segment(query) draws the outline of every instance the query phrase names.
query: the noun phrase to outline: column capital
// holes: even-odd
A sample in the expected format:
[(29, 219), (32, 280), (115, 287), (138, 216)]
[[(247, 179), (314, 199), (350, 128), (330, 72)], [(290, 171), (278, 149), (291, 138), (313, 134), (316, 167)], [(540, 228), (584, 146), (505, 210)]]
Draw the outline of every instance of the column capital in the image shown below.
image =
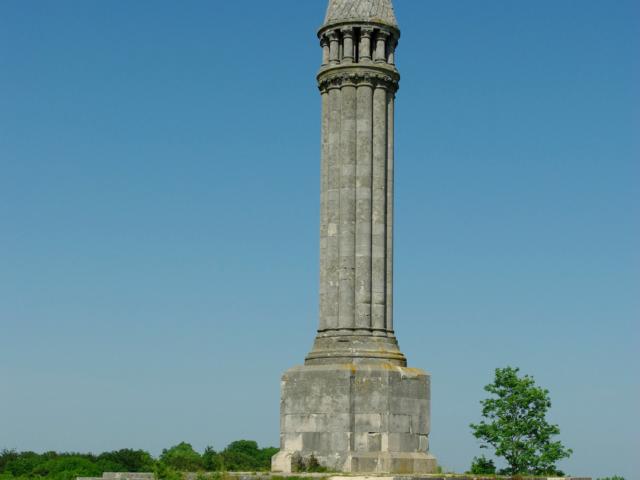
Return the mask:
[(331, 30), (326, 33), (326, 35), (330, 41), (338, 41), (339, 39), (339, 30)]
[(362, 27), (361, 30), (361, 35), (365, 37), (369, 37), (369, 38), (373, 35), (374, 29), (373, 27), (368, 26), (366, 27)]
[(353, 37), (354, 33), (354, 27), (350, 26), (347, 26), (340, 28), (340, 31), (344, 37)]

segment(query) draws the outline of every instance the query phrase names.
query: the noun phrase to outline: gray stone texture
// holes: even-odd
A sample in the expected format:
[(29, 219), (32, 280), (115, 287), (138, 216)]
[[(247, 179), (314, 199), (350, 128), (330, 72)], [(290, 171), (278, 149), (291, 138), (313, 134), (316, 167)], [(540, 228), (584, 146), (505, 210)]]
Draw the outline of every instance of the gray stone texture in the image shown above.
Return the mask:
[(290, 472), (294, 466), (295, 457), (308, 458), (312, 455), (332, 471), (374, 473), (400, 473), (429, 472), (435, 470), (436, 459), (427, 454), (428, 448), (430, 397), (429, 376), (422, 370), (385, 364), (344, 364), (340, 365), (319, 365), (294, 367), (285, 373), (282, 380), (281, 413), (281, 452), (274, 457), (273, 470)]
[(391, 0), (330, 0), (329, 5), (325, 19), (325, 24), (329, 24), (350, 21), (360, 22), (365, 21), (372, 21), (385, 24), (392, 26), (397, 26), (397, 22)]
[(429, 454), (430, 398), (429, 376), (421, 370), (409, 368), (396, 340), (393, 324), (393, 258), (394, 106), (400, 77), (395, 64), (395, 48), (400, 35), (390, 0), (330, 0), (326, 21), (319, 33), (322, 64), (318, 77), (322, 109), (320, 229), (320, 292), (319, 327), (313, 347), (302, 366), (287, 371), (282, 378), (281, 417), (281, 450), (272, 460), (273, 471), (291, 472), (297, 462), (313, 456), (332, 471), (372, 473), (430, 473), (436, 470), (436, 459)]
[(104, 472), (102, 477), (77, 477), (77, 480), (156, 480), (154, 473), (132, 472)]

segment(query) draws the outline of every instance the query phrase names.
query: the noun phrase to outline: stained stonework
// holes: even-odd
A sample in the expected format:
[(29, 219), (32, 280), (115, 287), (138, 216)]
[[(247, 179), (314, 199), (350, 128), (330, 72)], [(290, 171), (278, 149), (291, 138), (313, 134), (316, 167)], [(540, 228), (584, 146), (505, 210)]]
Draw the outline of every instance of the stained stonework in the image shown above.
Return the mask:
[(429, 453), (430, 411), (430, 376), (421, 370), (409, 368), (395, 336), (393, 318), (394, 136), (394, 109), (400, 78), (395, 62), (395, 51), (400, 34), (390, 0), (330, 0), (325, 22), (318, 33), (322, 50), (322, 64), (317, 77), (322, 106), (319, 328), (313, 347), (302, 366), (292, 368), (283, 375), (281, 386), (281, 450), (272, 460), (273, 472), (292, 472), (299, 462), (314, 457), (329, 470), (343, 472), (404, 474), (431, 473), (436, 470), (436, 460)]
[(367, 21), (375, 21), (393, 26), (397, 26), (397, 22), (391, 0), (331, 0), (327, 12), (325, 20), (325, 24), (329, 24), (338, 22), (342, 22), (350, 20), (358, 22)]
[(428, 450), (430, 386), (429, 377), (421, 370), (384, 364), (296, 366), (284, 374), (282, 382), (281, 429), (282, 452), (274, 457), (273, 470), (290, 472), (297, 456), (304, 458), (312, 454), (331, 471), (359, 473), (400, 473), (430, 472), (436, 469), (436, 459), (426, 454)]

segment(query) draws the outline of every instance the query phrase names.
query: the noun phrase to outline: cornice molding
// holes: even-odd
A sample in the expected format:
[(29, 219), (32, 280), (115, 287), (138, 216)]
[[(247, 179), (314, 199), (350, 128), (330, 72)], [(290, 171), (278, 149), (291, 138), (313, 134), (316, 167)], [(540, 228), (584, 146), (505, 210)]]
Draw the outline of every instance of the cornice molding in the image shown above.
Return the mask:
[(340, 89), (346, 86), (369, 86), (373, 88), (383, 88), (395, 93), (399, 88), (399, 76), (396, 72), (373, 70), (359, 70), (353, 71), (354, 70), (331, 71), (321, 73), (318, 78), (318, 87), (321, 93), (325, 93), (333, 89)]

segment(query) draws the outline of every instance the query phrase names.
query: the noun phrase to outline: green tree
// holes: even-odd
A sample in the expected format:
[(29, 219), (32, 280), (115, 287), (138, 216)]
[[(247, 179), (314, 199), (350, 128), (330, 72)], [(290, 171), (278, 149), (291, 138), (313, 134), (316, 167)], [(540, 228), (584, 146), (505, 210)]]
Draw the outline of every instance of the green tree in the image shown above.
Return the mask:
[(271, 464), (271, 457), (279, 450), (271, 447), (260, 449), (255, 441), (241, 440), (230, 443), (220, 455), (223, 463), (223, 469), (230, 471), (266, 471), (270, 470)]
[(26, 476), (31, 475), (34, 470), (41, 464), (44, 462), (41, 456), (34, 452), (23, 452), (19, 453), (14, 456), (10, 455), (10, 459), (5, 463), (3, 470), (8, 473), (16, 477), (21, 476)]
[(482, 448), (494, 447), (496, 456), (505, 458), (509, 467), (500, 472), (508, 475), (525, 474), (541, 475), (562, 473), (556, 469), (556, 462), (571, 455), (573, 451), (564, 447), (560, 441), (553, 441), (552, 437), (560, 433), (559, 426), (547, 423), (546, 414), (551, 406), (548, 390), (536, 386), (534, 379), (527, 375), (520, 377), (518, 368), (507, 367), (502, 369), (496, 369), (494, 382), (484, 387), (486, 391), (494, 396), (481, 401), (483, 420), (478, 424), (470, 424), (474, 436), (482, 442)]
[(221, 454), (223, 460), (224, 468), (229, 471), (251, 471), (260, 469), (260, 458), (259, 460), (260, 451), (256, 441), (240, 440), (230, 443)]
[(3, 473), (7, 464), (12, 461), (16, 460), (18, 457), (18, 453), (14, 450), (3, 449), (0, 453), (0, 473)]
[(496, 472), (496, 467), (492, 459), (488, 459), (484, 456), (480, 457), (474, 457), (469, 473), (478, 475), (495, 474)]
[(185, 442), (181, 442), (181, 443), (163, 451), (160, 457), (160, 461), (166, 466), (179, 471), (186, 471), (191, 472), (198, 471), (203, 469), (203, 461), (201, 455), (189, 444)]
[(97, 457), (99, 466), (110, 466), (103, 471), (126, 472), (148, 472), (153, 471), (154, 465), (154, 461), (150, 454), (143, 450), (121, 449), (116, 451), (102, 453)]
[(48, 459), (39, 465), (32, 471), (30, 476), (39, 477), (45, 477), (50, 480), (75, 480), (78, 476), (85, 477), (93, 477), (102, 475), (103, 471), (99, 468), (95, 462), (95, 457), (88, 455), (65, 454), (56, 457)]
[(203, 466), (206, 471), (212, 472), (219, 471), (223, 469), (223, 464), (221, 455), (214, 450), (212, 446), (207, 446), (202, 456)]

